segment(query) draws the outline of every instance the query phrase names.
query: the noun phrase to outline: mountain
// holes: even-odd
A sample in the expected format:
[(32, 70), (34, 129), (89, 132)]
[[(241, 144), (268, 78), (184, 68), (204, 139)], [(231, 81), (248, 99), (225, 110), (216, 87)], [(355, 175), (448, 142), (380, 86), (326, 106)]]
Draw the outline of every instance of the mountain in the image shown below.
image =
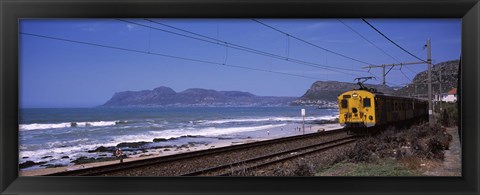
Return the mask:
[[(359, 87), (356, 83), (352, 83), (335, 81), (317, 81), (311, 85), (310, 89), (308, 89), (306, 93), (298, 99), (292, 102), (292, 105), (313, 105), (321, 107), (329, 108), (333, 108), (337, 106), (337, 99), (340, 94), (348, 90), (354, 89)], [(394, 89), (384, 85), (379, 85), (365, 84), (366, 87), (372, 88), (376, 88), (380, 92), (387, 94), (391, 94), (394, 93)]]
[[(459, 60), (451, 60), (449, 61), (443, 62), (435, 64), (432, 67), (431, 77), (432, 81), (432, 94), (442, 93), (446, 93), (453, 88), (457, 87), (458, 76), (459, 64)], [(428, 74), (426, 70), (417, 74), (414, 78), (411, 83), (402, 88), (398, 90), (393, 94), (403, 96), (419, 96), (426, 97), (428, 89), (427, 83), (428, 79)], [(439, 84), (437, 83), (441, 83), (441, 90)]]
[[(338, 95), (348, 90), (356, 88), (358, 84), (336, 81), (318, 81), (313, 83), (306, 93), (297, 100), (293, 101), (291, 105), (312, 105), (322, 107), (331, 108), (336, 107)], [(453, 88), (457, 87), (459, 63), (459, 60), (451, 60), (432, 65), (432, 88), (433, 94), (442, 93), (446, 93)], [(417, 74), (414, 78), (411, 83), (399, 89), (395, 89), (385, 85), (376, 85), (366, 84), (366, 87), (375, 88), (380, 92), (400, 96), (417, 96), (426, 97), (428, 88), (426, 83), (428, 78), (427, 72), (426, 70)], [(441, 82), (441, 90), (439, 84)]]
[(178, 93), (170, 88), (162, 86), (152, 90), (132, 91), (127, 91), (115, 93), (110, 100), (109, 100), (100, 107), (145, 107), (168, 106), (177, 106), (181, 107), (194, 106), (280, 106), (289, 105), (289, 103), (298, 98), (295, 97), (285, 97), (263, 96), (257, 96), (248, 92), (234, 91), (219, 91), (208, 89), (192, 88)]

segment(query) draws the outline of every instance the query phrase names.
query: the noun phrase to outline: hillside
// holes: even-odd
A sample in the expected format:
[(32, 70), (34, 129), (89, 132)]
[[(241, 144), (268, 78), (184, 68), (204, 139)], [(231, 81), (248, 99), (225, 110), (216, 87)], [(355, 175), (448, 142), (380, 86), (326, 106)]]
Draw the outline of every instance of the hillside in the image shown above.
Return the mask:
[[(335, 81), (317, 81), (311, 85), (310, 89), (308, 89), (306, 93), (297, 100), (293, 101), (291, 105), (314, 105), (322, 107), (335, 107), (336, 105), (338, 95), (344, 92), (358, 87), (357, 83), (351, 83)], [(389, 94), (394, 93), (394, 89), (387, 86), (379, 85), (366, 84), (367, 87), (372, 88), (376, 88), (380, 92)]]
[[(432, 67), (432, 90), (433, 94), (442, 93), (446, 93), (453, 88), (457, 87), (458, 76), (459, 60), (453, 60), (434, 64)], [(428, 88), (427, 84), (428, 78), (428, 74), (426, 70), (417, 74), (414, 78), (411, 83), (404, 87), (398, 90), (393, 94), (403, 96), (421, 96), (426, 97), (427, 92)], [(441, 74), (441, 89), (439, 89), (440, 85), (437, 83), (440, 83), (440, 72)]]
[(167, 106), (177, 106), (181, 107), (196, 106), (281, 106), (287, 105), (292, 101), (298, 98), (294, 97), (284, 97), (262, 96), (257, 96), (248, 92), (234, 91), (219, 91), (208, 89), (192, 88), (178, 93), (170, 88), (162, 86), (152, 90), (132, 91), (127, 91), (115, 93), (112, 98), (102, 105), (102, 107), (144, 107)]

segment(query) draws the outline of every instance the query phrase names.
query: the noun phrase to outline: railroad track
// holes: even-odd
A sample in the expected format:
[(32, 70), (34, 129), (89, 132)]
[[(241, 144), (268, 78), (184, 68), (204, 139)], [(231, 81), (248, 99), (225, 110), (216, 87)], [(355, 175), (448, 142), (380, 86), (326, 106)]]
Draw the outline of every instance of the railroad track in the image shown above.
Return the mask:
[(248, 170), (253, 170), (268, 166), (274, 164), (283, 162), (313, 153), (320, 152), (355, 142), (356, 140), (356, 136), (350, 136), (339, 139), (316, 144), (303, 147), (281, 152), (279, 152), (263, 156), (223, 165), (206, 169), (185, 174), (181, 176), (228, 176)]
[[(173, 155), (133, 161), (96, 167), (92, 167), (49, 174), (47, 176), (99, 176), (123, 175), (118, 173), (132, 172), (132, 170), (137, 170), (146, 169), (153, 166), (161, 166), (167, 163), (187, 162), (204, 158), (206, 159), (212, 156), (232, 152), (246, 151), (247, 150), (258, 147), (267, 147), (271, 145), (279, 144), (292, 143), (308, 139), (324, 138), (330, 136), (347, 134), (342, 128), (334, 130), (295, 136), (256, 142), (217, 148), (193, 152), (184, 153)], [(174, 175), (185, 175), (194, 172), (190, 171), (191, 172), (180, 173)], [(206, 170), (207, 168), (200, 167), (199, 169)], [(218, 165), (214, 165), (212, 166), (218, 167)], [(159, 176), (158, 174), (153, 176)]]

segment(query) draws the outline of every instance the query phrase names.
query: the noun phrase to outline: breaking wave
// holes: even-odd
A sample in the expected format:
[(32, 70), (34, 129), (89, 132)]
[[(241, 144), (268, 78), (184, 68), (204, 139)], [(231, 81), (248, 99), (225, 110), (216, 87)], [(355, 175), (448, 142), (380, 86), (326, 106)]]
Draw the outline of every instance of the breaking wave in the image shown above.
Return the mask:
[[(228, 119), (214, 120), (208, 121), (202, 120), (196, 121), (196, 123), (203, 124), (215, 124), (234, 123), (255, 122), (269, 122), (267, 121), (276, 122), (299, 122), (303, 120), (302, 117), (267, 117), (263, 118), (248, 118)], [(312, 117), (305, 117), (305, 121), (314, 121), (329, 120), (333, 120), (337, 118), (339, 116), (335, 116), (334, 115), (330, 116)]]
[(21, 124), (19, 125), (19, 129), (24, 131), (27, 130), (34, 130), (53, 129), (74, 127), (76, 127), (101, 126), (111, 126), (119, 124), (123, 124), (126, 122), (122, 121), (95, 121), (91, 122), (69, 122), (50, 124), (41, 124), (37, 123), (29, 124)]

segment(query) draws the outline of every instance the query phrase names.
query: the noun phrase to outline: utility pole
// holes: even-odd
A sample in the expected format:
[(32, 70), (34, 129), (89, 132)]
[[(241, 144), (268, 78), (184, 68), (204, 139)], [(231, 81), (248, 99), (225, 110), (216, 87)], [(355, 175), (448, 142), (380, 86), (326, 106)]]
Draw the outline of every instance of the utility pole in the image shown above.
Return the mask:
[(383, 80), (382, 84), (385, 85), (386, 85), (386, 76), (385, 69), (385, 65), (382, 65), (383, 72), (382, 73)]
[(414, 93), (415, 95), (418, 94), (417, 89), (417, 82), (416, 84), (414, 80), (414, 85), (415, 89)]
[[(432, 68), (431, 59), (431, 47), (430, 38), (429, 38), (426, 45), (427, 49), (427, 55), (428, 75), (428, 83), (427, 81), (428, 87), (428, 95), (427, 93), (428, 98), (428, 102), (429, 106), (428, 107), (429, 121), (429, 125), (433, 127), (434, 121), (432, 106), (432, 91), (431, 70), (431, 66)], [(386, 83), (386, 76), (393, 67), (396, 66), (410, 65), (419, 64), (425, 64), (425, 61), (421, 62), (410, 62), (394, 64), (393, 64), (371, 65), (362, 67), (363, 68), (369, 68), (367, 69), (376, 68), (382, 68), (383, 70), (383, 75), (382, 73), (383, 80), (382, 84), (385, 85)], [(389, 71), (385, 73), (385, 67), (387, 67), (388, 66), (392, 66), (392, 67)], [(415, 84), (415, 88), (416, 90), (416, 86)]]
[(432, 108), (432, 90), (431, 71), (431, 65), (432, 67), (431, 60), (431, 48), (430, 37), (427, 41), (427, 54), (428, 72), (428, 100), (429, 108), (428, 112), (429, 116), (429, 125), (432, 126), (434, 125), (433, 111)]
[(304, 126), (305, 122), (305, 116), (306, 114), (305, 109), (301, 109), (301, 113), (303, 121), (302, 119), (303, 122), (302, 123), (303, 134), (305, 134), (305, 130)]
[(439, 100), (440, 104), (440, 110), (439, 108), (440, 114), (443, 109), (443, 105), (441, 95), (442, 97), (442, 71), (443, 70), (439, 69), (439, 95), (440, 99), (439, 97), (440, 102)]

